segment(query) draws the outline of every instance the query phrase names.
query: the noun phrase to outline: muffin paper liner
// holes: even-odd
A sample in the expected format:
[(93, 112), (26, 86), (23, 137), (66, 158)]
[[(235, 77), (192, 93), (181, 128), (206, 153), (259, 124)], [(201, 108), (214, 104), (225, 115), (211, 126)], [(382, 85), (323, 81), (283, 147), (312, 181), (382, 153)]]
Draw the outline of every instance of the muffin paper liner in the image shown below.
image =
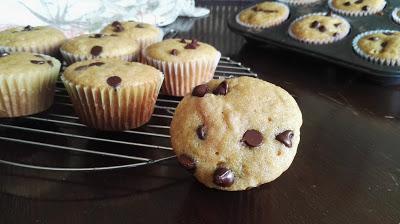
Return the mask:
[(395, 8), (392, 13), (391, 16), (392, 14), (392, 18), (396, 23), (400, 24), (400, 19), (398, 15), (397, 14), (400, 10), (400, 8)]
[(136, 86), (126, 87), (115, 89), (111, 87), (107, 88), (89, 87), (75, 84), (65, 79), (63, 75), (61, 77), (70, 97), (75, 110), (79, 117), (82, 123), (86, 124), (87, 126), (102, 130), (117, 131), (130, 129), (138, 127), (144, 124), (150, 120), (161, 85), (163, 79), (162, 77), (158, 80)]
[(67, 63), (68, 64), (72, 64), (75, 62), (79, 61), (83, 61), (92, 59), (105, 58), (118, 58), (125, 61), (135, 61), (137, 58), (139, 51), (133, 53), (120, 55), (116, 56), (96, 56), (98, 57), (91, 56), (79, 55), (75, 55), (71, 53), (65, 51), (60, 48), (60, 51), (64, 59)]
[(160, 42), (163, 39), (164, 33), (160, 28), (160, 35), (156, 37), (150, 38), (138, 38), (137, 43), (139, 44), (140, 48), (140, 50), (138, 56), (138, 61), (144, 63), (145, 60), (142, 55), (142, 51), (147, 47), (154, 43)]
[(336, 8), (333, 4), (333, 0), (328, 0), (328, 5), (330, 9), (336, 13), (347, 16), (364, 16), (374, 14), (379, 12), (383, 10), (386, 5), (386, 1), (383, 1), (381, 6), (376, 9), (365, 11), (348, 11)]
[(162, 86), (162, 93), (167, 95), (178, 96), (183, 96), (191, 92), (194, 87), (209, 81), (213, 78), (215, 70), (218, 64), (221, 55), (220, 51), (215, 58), (211, 58), (207, 60), (195, 60), (187, 62), (165, 62), (160, 60), (154, 59), (146, 55), (143, 50), (144, 62), (145, 63), (152, 66), (158, 69), (164, 73), (165, 77), (164, 82)]
[(235, 18), (237, 23), (245, 27), (251, 28), (258, 29), (268, 28), (280, 25), (282, 23), (288, 19), (290, 12), (290, 11), (289, 7), (282, 3), (278, 2), (275, 3), (278, 3), (284, 7), (287, 8), (287, 12), (285, 16), (279, 19), (277, 17), (275, 20), (271, 21), (268, 22), (268, 24), (260, 25), (255, 25), (247, 23), (244, 22), (240, 20), (240, 14), (245, 10), (250, 9), (248, 8), (247, 8), (238, 13)]
[(316, 3), (317, 2), (321, 0), (278, 0), (281, 2), (286, 3), (292, 5), (304, 5)]
[(53, 104), (55, 86), (61, 65), (55, 66), (49, 72), (36, 75), (28, 74), (28, 72), (14, 75), (0, 76), (0, 117), (16, 117), (29, 115), (41, 112), (48, 109)]
[(0, 46), (0, 53), (9, 52), (29, 52), (36, 53), (53, 56), (58, 56), (59, 52), (60, 45), (54, 46), (53, 46), (47, 45), (49, 46), (35, 47), (16, 47)]
[(375, 57), (371, 55), (366, 54), (358, 45), (359, 40), (361, 40), (364, 36), (377, 33), (382, 33), (386, 32), (390, 33), (397, 32), (399, 31), (391, 30), (373, 30), (375, 31), (370, 31), (359, 34), (353, 39), (352, 44), (354, 50), (358, 55), (367, 60), (372, 62), (377, 63), (381, 65), (394, 66), (399, 66), (400, 64), (400, 58), (398, 59), (388, 59)]
[(325, 12), (321, 12), (319, 13), (315, 13), (307, 14), (296, 19), (291, 23), (288, 30), (288, 34), (294, 39), (298, 40), (298, 41), (310, 44), (318, 44), (316, 45), (323, 44), (327, 44), (332, 43), (338, 41), (342, 39), (348, 35), (350, 31), (350, 25), (345, 18), (342, 17), (337, 15), (332, 15), (332, 17), (339, 18), (342, 20), (343, 20), (343, 25), (345, 25), (347, 29), (347, 32), (343, 33), (339, 33), (339, 36), (335, 37), (332, 37), (325, 40), (316, 40), (307, 38), (303, 38), (295, 35), (292, 31), (292, 26), (297, 22), (309, 16), (318, 15), (326, 15), (326, 13)]

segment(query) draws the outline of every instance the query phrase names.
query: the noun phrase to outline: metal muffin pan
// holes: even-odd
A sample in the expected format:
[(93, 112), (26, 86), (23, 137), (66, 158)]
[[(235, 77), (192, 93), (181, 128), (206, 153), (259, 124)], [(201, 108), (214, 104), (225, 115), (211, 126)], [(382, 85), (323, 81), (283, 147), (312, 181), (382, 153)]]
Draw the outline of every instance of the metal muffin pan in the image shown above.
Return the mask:
[[(382, 84), (400, 84), (400, 66), (390, 66), (382, 65), (368, 61), (357, 55), (353, 49), (352, 44), (353, 39), (359, 34), (368, 31), (381, 29), (382, 30), (400, 30), (400, 24), (395, 23), (392, 19), (391, 15), (393, 10), (400, 5), (399, 0), (387, 0), (386, 6), (382, 12), (377, 14), (357, 17), (353, 16), (346, 16), (338, 14), (344, 18), (350, 23), (351, 27), (350, 33), (343, 39), (333, 43), (319, 45), (303, 43), (294, 39), (289, 36), (288, 31), (289, 25), (297, 18), (307, 14), (319, 12), (329, 12), (328, 0), (321, 0), (315, 3), (306, 5), (288, 5), (290, 9), (290, 16), (286, 21), (279, 25), (274, 27), (262, 29), (247, 28), (237, 23), (235, 19), (236, 15), (228, 20), (228, 27), (236, 33), (245, 37), (246, 39), (265, 43), (321, 59), (345, 67), (365, 73), (369, 79)], [(248, 7), (256, 5), (254, 3)]]

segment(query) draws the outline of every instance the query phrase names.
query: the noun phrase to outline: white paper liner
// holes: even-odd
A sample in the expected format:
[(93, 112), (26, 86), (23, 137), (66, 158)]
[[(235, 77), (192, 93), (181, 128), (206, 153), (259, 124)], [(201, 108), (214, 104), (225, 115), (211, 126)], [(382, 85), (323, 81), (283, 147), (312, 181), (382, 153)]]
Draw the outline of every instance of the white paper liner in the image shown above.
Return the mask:
[(321, 0), (280, 0), (278, 1), (282, 2), (292, 5), (305, 5), (315, 3)]
[(387, 59), (375, 57), (371, 55), (366, 54), (360, 47), (359, 49), (358, 43), (364, 36), (372, 34), (381, 33), (389, 33), (398, 32), (400, 31), (390, 30), (373, 30), (375, 31), (370, 31), (359, 34), (353, 39), (352, 44), (354, 50), (358, 55), (367, 60), (381, 65), (394, 66), (399, 66), (400, 64), (400, 58), (398, 59)]
[(73, 104), (75, 110), (82, 122), (88, 126), (101, 130), (117, 131), (130, 129), (138, 127), (146, 123), (150, 120), (163, 79), (157, 80), (136, 86), (120, 88), (116, 90), (112, 87), (108, 88), (88, 87), (77, 85), (69, 81), (62, 75), (61, 78), (65, 86)]
[(55, 85), (57, 80), (60, 68), (60, 64), (53, 63), (53, 68), (48, 72), (35, 75), (22, 73), (13, 75), (0, 76), (0, 117), (16, 117), (29, 115), (38, 113), (48, 109), (52, 105), (54, 96)]
[(400, 24), (400, 17), (397, 15), (400, 10), (400, 8), (395, 8), (392, 13), (391, 16), (392, 14), (392, 18), (396, 23)]
[(271, 21), (270, 20), (267, 24), (261, 25), (257, 25), (246, 23), (240, 20), (240, 14), (244, 11), (253, 7), (255, 7), (254, 6), (247, 8), (241, 11), (237, 14), (235, 18), (237, 23), (245, 27), (257, 29), (261, 29), (268, 28), (280, 25), (282, 23), (288, 19), (290, 12), (290, 11), (289, 7), (282, 3), (276, 2), (276, 3), (281, 5), (285, 8), (287, 9), (285, 14), (280, 18), (275, 18), (275, 20)]
[(139, 52), (140, 51), (134, 52), (136, 53), (127, 54), (116, 56), (110, 56), (104, 55), (106, 56), (100, 55), (102, 56), (97, 56), (79, 55), (74, 55), (71, 53), (65, 51), (60, 48), (60, 51), (64, 59), (67, 63), (68, 64), (73, 64), (74, 62), (81, 61), (89, 60), (93, 59), (106, 58), (118, 58), (125, 61), (134, 61), (137, 59)]
[(9, 52), (28, 52), (41, 54), (53, 56), (58, 56), (59, 52), (60, 45), (54, 46), (47, 45), (49, 46), (35, 47), (30, 47), (32, 46), (26, 47), (16, 47), (0, 46), (0, 53)]
[(386, 1), (384, 0), (380, 6), (378, 8), (374, 9), (370, 9), (367, 11), (349, 11), (336, 8), (333, 4), (333, 0), (328, 0), (328, 5), (330, 9), (336, 13), (347, 16), (364, 16), (374, 14), (379, 12), (383, 10), (386, 5)]
[(158, 36), (151, 38), (138, 38), (137, 43), (139, 44), (140, 48), (138, 56), (138, 61), (142, 63), (144, 63), (144, 59), (142, 55), (142, 52), (144, 49), (152, 44), (159, 42), (163, 39), (164, 33), (161, 29), (159, 29), (160, 33), (159, 36)]
[(290, 25), (288, 31), (289, 36), (290, 36), (294, 39), (298, 40), (298, 41), (310, 44), (318, 44), (316, 45), (323, 44), (327, 44), (332, 43), (338, 41), (342, 39), (348, 35), (350, 31), (350, 25), (347, 21), (347, 20), (340, 16), (334, 14), (330, 16), (332, 17), (341, 19), (343, 23), (342, 24), (347, 27), (347, 32), (343, 33), (339, 33), (339, 35), (335, 37), (332, 37), (328, 39), (324, 40), (316, 40), (308, 38), (302, 38), (295, 35), (292, 31), (292, 26), (297, 22), (309, 16), (317, 15), (321, 15), (324, 16), (328, 13), (324, 12), (320, 12), (318, 13), (313, 13), (302, 16), (294, 20)]
[(164, 94), (174, 96), (183, 96), (191, 92), (194, 87), (209, 81), (213, 78), (215, 70), (218, 64), (221, 54), (218, 50), (217, 56), (208, 60), (197, 60), (186, 62), (166, 62), (154, 59), (146, 55), (145, 50), (143, 52), (144, 59), (144, 63), (152, 66), (158, 69), (164, 73), (165, 77), (161, 90)]

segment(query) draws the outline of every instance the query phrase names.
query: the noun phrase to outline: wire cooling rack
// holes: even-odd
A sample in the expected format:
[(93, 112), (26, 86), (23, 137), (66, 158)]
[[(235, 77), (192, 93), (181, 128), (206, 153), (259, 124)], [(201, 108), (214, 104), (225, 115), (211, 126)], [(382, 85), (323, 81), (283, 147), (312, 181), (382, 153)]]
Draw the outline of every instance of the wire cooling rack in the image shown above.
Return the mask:
[[(73, 109), (68, 95), (61, 81), (57, 81), (54, 105), (45, 112), (35, 115), (11, 119), (0, 119), (0, 164), (4, 164), (14, 166), (39, 170), (62, 171), (84, 171), (107, 170), (142, 166), (156, 163), (175, 157), (170, 146), (169, 126), (176, 107), (181, 99), (180, 97), (175, 97), (160, 95), (157, 100), (154, 113), (149, 123), (139, 128), (120, 132), (109, 132), (97, 131), (81, 124)], [(227, 57), (222, 57), (215, 72), (214, 79), (242, 76), (258, 76), (243, 65), (239, 62), (234, 61)]]

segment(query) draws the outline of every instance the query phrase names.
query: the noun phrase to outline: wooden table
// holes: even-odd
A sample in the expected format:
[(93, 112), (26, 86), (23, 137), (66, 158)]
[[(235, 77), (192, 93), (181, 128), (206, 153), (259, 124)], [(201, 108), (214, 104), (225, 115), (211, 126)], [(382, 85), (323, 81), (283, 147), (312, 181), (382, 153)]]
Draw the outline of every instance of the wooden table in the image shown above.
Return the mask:
[[(98, 223), (264, 223), (324, 223), (328, 224), (345, 223), (360, 223), (399, 224), (400, 218), (400, 88), (375, 85), (366, 80), (362, 74), (307, 57), (267, 46), (249, 44), (226, 28), (226, 19), (240, 8), (236, 3), (204, 3), (213, 11), (208, 18), (194, 19), (179, 19), (188, 25), (193, 24), (189, 31), (181, 33), (181, 37), (195, 38), (212, 44), (221, 51), (223, 55), (231, 57), (249, 67), (263, 79), (281, 86), (289, 91), (296, 99), (303, 113), (304, 124), (297, 156), (288, 171), (275, 181), (252, 190), (240, 192), (223, 192), (206, 188), (197, 182), (173, 160), (148, 166), (120, 170), (92, 172), (54, 172), (40, 171), (4, 165), (0, 166), (0, 223), (58, 223)], [(0, 141), (0, 146), (3, 157), (17, 150), (27, 150), (28, 146)], [(79, 160), (78, 154), (62, 155), (74, 161)]]

